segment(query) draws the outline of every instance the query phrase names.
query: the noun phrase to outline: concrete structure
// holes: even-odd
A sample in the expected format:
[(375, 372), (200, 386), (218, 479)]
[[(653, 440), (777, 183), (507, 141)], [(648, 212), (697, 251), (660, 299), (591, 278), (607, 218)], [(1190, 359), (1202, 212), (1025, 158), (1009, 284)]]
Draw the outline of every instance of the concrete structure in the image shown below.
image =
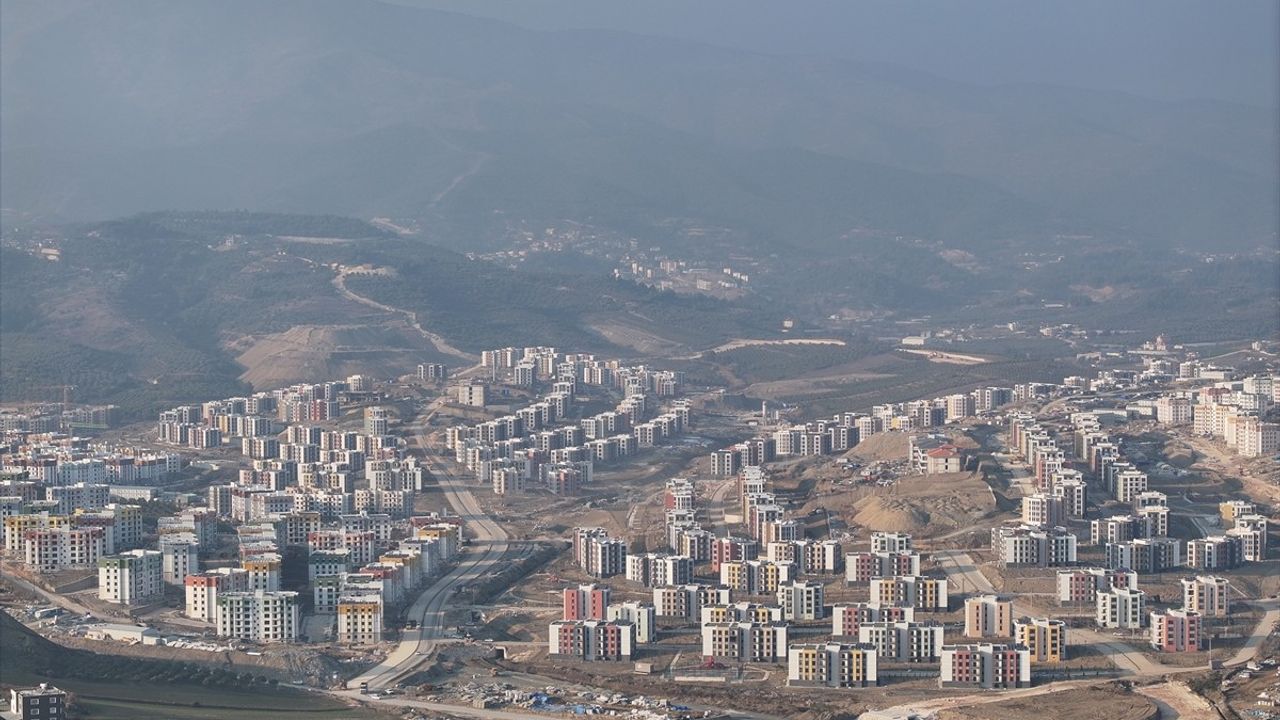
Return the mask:
[(634, 628), (634, 635), (636, 643), (648, 643), (655, 642), (657, 638), (656, 621), (656, 609), (652, 604), (631, 601), (627, 602), (610, 604), (606, 609), (606, 619), (610, 621), (630, 623)]
[(1193, 577), (1183, 578), (1181, 582), (1183, 593), (1183, 610), (1197, 613), (1203, 617), (1226, 617), (1230, 612), (1230, 582), (1226, 577), (1201, 575)]
[(549, 654), (555, 657), (573, 658), (585, 661), (626, 661), (631, 658), (635, 641), (635, 627), (628, 622), (591, 620), (567, 621), (552, 622), (549, 627)]
[(606, 620), (606, 609), (610, 602), (611, 591), (608, 587), (592, 583), (564, 589), (562, 599), (562, 620)]
[(117, 555), (104, 557), (98, 561), (99, 580), (98, 597), (104, 601), (123, 604), (143, 604), (160, 598), (163, 594), (162, 554), (158, 551), (144, 550), (132, 550)]
[(1027, 648), (1007, 645), (978, 644), (944, 646), (941, 651), (941, 664), (940, 685), (945, 688), (960, 687), (970, 687), (986, 689), (1005, 689), (1031, 686), (1030, 654)]
[(1143, 590), (1113, 587), (1105, 590), (1100, 590), (1096, 593), (1095, 620), (1100, 627), (1122, 629), (1137, 629), (1144, 626), (1146, 619), (1146, 594)]
[(230, 592), (220, 594), (217, 599), (217, 635), (262, 643), (277, 642), (291, 642), (297, 638), (300, 624), (300, 612), (297, 592), (279, 591), (273, 592), (259, 590), (252, 592)]
[(823, 583), (807, 581), (794, 581), (779, 585), (776, 595), (778, 603), (782, 610), (783, 619), (791, 621), (810, 621), (825, 618), (824, 591)]
[(773, 663), (781, 662), (787, 656), (787, 626), (782, 623), (729, 622), (703, 624), (701, 632), (702, 657), (731, 661)]
[(1066, 659), (1067, 635), (1066, 623), (1062, 620), (1047, 618), (1021, 618), (1014, 623), (1014, 634), (1015, 644), (1028, 649), (1031, 663), (1056, 663)]
[(819, 644), (796, 644), (789, 647), (787, 685), (801, 687), (819, 687), (852, 688), (872, 686), (878, 684), (877, 657), (875, 648), (869, 645), (833, 643)]
[(879, 606), (896, 606), (903, 605), (922, 610), (945, 610), (949, 608), (948, 581), (944, 578), (934, 578), (919, 576), (903, 576), (899, 577), (878, 578), (871, 580), (870, 603)]
[(920, 623), (905, 621), (903, 622), (875, 622), (863, 623), (858, 630), (858, 643), (874, 646), (878, 656), (895, 662), (931, 662), (937, 659), (944, 640), (944, 627), (936, 622)]
[(1178, 610), (1169, 610), (1162, 613), (1158, 612), (1151, 612), (1150, 645), (1161, 652), (1194, 652), (1199, 650), (1202, 637), (1202, 616), (1197, 612)]
[(10, 689), (9, 711), (16, 720), (61, 720), (67, 716), (67, 693), (55, 687), (42, 683), (37, 688), (23, 689)]
[(1013, 609), (1011, 600), (994, 595), (980, 595), (965, 599), (965, 615), (964, 636), (970, 638), (1011, 637), (1013, 630)]

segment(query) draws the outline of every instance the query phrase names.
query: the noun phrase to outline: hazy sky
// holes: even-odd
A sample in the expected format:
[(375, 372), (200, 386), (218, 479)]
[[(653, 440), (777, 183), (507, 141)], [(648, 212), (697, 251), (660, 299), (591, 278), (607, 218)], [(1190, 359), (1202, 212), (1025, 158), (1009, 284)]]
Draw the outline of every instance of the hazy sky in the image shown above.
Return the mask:
[(985, 83), (1033, 82), (1122, 91), (1159, 99), (1215, 98), (1273, 107), (1277, 104), (1280, 3), (1275, 0), (890, 0), (613, 0), (393, 0), (402, 4), (437, 8), (503, 19), (537, 29), (603, 28), (687, 39), (772, 53), (807, 53), (898, 64), (963, 81)]

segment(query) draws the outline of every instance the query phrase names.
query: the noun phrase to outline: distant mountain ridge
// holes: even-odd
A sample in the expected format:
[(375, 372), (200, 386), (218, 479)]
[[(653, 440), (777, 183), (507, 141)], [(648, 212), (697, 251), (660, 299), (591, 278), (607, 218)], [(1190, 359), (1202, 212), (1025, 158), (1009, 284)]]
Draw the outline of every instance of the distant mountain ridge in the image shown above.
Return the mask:
[(1165, 103), (1116, 94), (1032, 86), (983, 88), (880, 65), (745, 53), (678, 41), (598, 31), (538, 32), (491, 20), (359, 0), (79, 2), (6, 2), (0, 30), (1, 200), (7, 209), (84, 220), (180, 206), (429, 218), (437, 239), (464, 249), (488, 242), (495, 212), (541, 220), (590, 214), (638, 230), (675, 215), (698, 213), (731, 222), (760, 245), (786, 244), (825, 252), (852, 223), (962, 246), (1041, 238), (1064, 229), (1157, 247), (1250, 248), (1274, 242), (1277, 221), (1276, 117), (1270, 111), (1221, 103)]

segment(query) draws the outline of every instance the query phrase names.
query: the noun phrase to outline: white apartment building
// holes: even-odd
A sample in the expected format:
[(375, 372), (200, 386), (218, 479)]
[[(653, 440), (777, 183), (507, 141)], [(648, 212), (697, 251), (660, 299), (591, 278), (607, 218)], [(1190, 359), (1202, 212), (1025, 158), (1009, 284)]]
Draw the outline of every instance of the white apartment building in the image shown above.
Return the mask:
[(1137, 629), (1144, 626), (1146, 618), (1146, 594), (1143, 590), (1114, 587), (1096, 592), (1096, 611), (1095, 618), (1098, 625), (1104, 628)]
[(160, 552), (148, 550), (131, 550), (117, 555), (100, 558), (98, 562), (99, 580), (98, 597), (104, 601), (125, 604), (139, 604), (156, 599), (163, 594), (162, 556)]
[(1202, 575), (1181, 579), (1183, 593), (1183, 610), (1196, 613), (1208, 617), (1223, 617), (1230, 613), (1230, 582), (1226, 577)]
[(253, 592), (232, 592), (220, 594), (217, 600), (217, 632), (219, 636), (264, 643), (271, 642), (289, 642), (296, 639), (300, 625), (300, 612), (297, 592), (279, 591), (272, 592), (260, 590)]
[(794, 621), (810, 621), (825, 618), (824, 587), (820, 582), (802, 581), (794, 581), (787, 583), (781, 584), (777, 591), (777, 600), (782, 609), (783, 619)]

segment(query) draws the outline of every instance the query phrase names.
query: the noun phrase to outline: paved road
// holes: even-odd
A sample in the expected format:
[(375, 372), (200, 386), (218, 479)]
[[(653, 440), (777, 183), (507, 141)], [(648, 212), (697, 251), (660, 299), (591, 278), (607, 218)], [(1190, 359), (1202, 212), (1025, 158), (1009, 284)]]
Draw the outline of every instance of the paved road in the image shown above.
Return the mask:
[(1280, 600), (1274, 599), (1264, 599), (1252, 603), (1266, 611), (1246, 641), (1245, 645), (1229, 660), (1224, 663), (1227, 665), (1238, 665), (1246, 663), (1253, 659), (1259, 647), (1280, 620)]
[(483, 511), (470, 491), (439, 458), (428, 455), (425, 462), (436, 477), (447, 502), (464, 521), (463, 527), (475, 536), (460, 555), (457, 565), (423, 592), (406, 613), (406, 617), (419, 620), (419, 628), (403, 630), (401, 642), (383, 661), (350, 682), (356, 687), (367, 681), (371, 690), (392, 685), (421, 665), (445, 637), (444, 630), (446, 612), (456, 589), (502, 569), (508, 550), (508, 534)]
[(933, 558), (937, 560), (941, 568), (947, 575), (949, 581), (948, 588), (948, 593), (970, 593), (974, 594), (995, 593), (995, 588), (987, 577), (982, 574), (969, 554), (959, 550), (941, 550), (932, 553)]

